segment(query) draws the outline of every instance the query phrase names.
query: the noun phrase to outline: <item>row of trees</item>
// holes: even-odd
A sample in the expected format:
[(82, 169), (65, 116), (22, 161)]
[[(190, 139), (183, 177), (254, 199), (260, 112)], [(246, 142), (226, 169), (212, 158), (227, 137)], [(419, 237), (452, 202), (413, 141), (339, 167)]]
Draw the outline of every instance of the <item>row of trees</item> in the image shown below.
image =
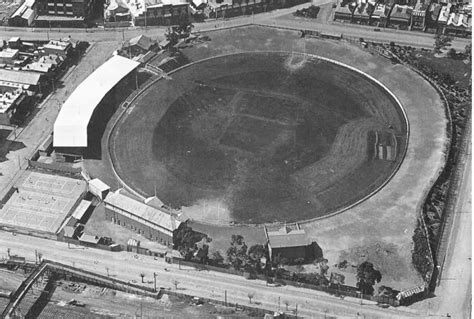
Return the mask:
[[(281, 267), (282, 263), (277, 261), (273, 264), (274, 268), (272, 270), (272, 262), (269, 260), (267, 251), (263, 245), (259, 244), (254, 245), (249, 248), (242, 235), (232, 235), (230, 239), (230, 245), (226, 252), (226, 261), (219, 251), (214, 251), (209, 257), (209, 244), (212, 240), (204, 234), (194, 231), (189, 226), (185, 225), (179, 228), (175, 236), (175, 246), (180, 252), (185, 260), (202, 264), (206, 264), (221, 267), (231, 267), (236, 270), (251, 274), (261, 274), (278, 279), (282, 279), (301, 282), (320, 286), (337, 285), (344, 285), (344, 276), (339, 274), (332, 273), (328, 279), (328, 260), (322, 258), (317, 261), (320, 271), (312, 273), (302, 273), (302, 266), (299, 272), (291, 272)], [(357, 272), (357, 289), (365, 294), (372, 295), (374, 292), (374, 286), (376, 282), (380, 282), (382, 276), (380, 272), (374, 268), (373, 264), (369, 262), (365, 262), (359, 265)], [(274, 280), (268, 279), (269, 283)]]
[(266, 262), (262, 264), (262, 257), (268, 257), (264, 246), (259, 244), (254, 245), (249, 248), (245, 242), (243, 236), (239, 235), (232, 235), (231, 238), (230, 246), (227, 250), (227, 259), (230, 264), (234, 269), (252, 272), (262, 273), (267, 263)]

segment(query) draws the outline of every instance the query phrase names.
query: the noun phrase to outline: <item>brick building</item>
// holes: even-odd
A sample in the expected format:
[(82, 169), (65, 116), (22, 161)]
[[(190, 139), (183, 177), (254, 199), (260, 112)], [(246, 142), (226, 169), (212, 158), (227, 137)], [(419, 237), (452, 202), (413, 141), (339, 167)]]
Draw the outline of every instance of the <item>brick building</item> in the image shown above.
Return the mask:
[(250, 0), (246, 1), (236, 0), (208, 0), (207, 6), (204, 10), (206, 16), (210, 18), (226, 18), (243, 15), (265, 12), (277, 9), (290, 7), (307, 2), (307, 0)]
[(175, 232), (182, 223), (175, 216), (162, 209), (150, 206), (143, 202), (134, 199), (125, 195), (122, 189), (108, 194), (104, 201), (106, 218), (117, 224), (131, 229), (147, 238), (158, 242), (169, 247), (173, 247), (173, 239)]
[(299, 224), (295, 223), (295, 224), (285, 226), (275, 230), (270, 230), (266, 227), (264, 228), (267, 241), (269, 256), (272, 261), (280, 261), (285, 259), (290, 263), (292, 263), (299, 259), (306, 261), (312, 260), (316, 257), (317, 253), (315, 249), (317, 245), (308, 237), (304, 229), (300, 228)]
[(163, 25), (168, 25), (177, 24), (179, 20), (185, 18), (189, 13), (189, 3), (185, 0), (131, 0), (128, 4), (130, 10), (133, 23), (136, 26)]
[(94, 0), (38, 0), (38, 13), (41, 15), (52, 15), (56, 16), (77, 17), (88, 17), (92, 12)]

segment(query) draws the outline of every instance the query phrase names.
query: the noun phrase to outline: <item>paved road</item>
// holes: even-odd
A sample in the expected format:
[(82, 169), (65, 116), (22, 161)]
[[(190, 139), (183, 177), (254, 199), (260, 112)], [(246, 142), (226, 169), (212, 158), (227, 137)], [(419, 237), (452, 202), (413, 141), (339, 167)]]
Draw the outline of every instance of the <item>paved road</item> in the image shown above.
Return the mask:
[(228, 302), (243, 304), (249, 304), (248, 293), (254, 292), (255, 296), (253, 301), (268, 309), (277, 310), (280, 296), (280, 310), (285, 310), (284, 302), (289, 301), (289, 310), (294, 310), (298, 303), (298, 314), (308, 318), (322, 318), (326, 314), (334, 314), (342, 318), (355, 318), (358, 312), (366, 318), (399, 318), (417, 316), (414, 312), (406, 308), (388, 309), (381, 309), (373, 305), (368, 304), (360, 305), (360, 300), (349, 298), (343, 300), (312, 290), (289, 287), (266, 287), (265, 282), (257, 280), (248, 281), (242, 277), (207, 271), (197, 271), (188, 267), (179, 270), (179, 265), (169, 265), (162, 260), (147, 256), (138, 256), (125, 252), (115, 253), (76, 246), (69, 248), (67, 244), (48, 240), (18, 235), (14, 236), (10, 233), (0, 232), (0, 245), (3, 249), (0, 256), (5, 256), (7, 248), (11, 248), (11, 253), (24, 256), (34, 261), (35, 249), (42, 253), (45, 258), (104, 275), (109, 275), (125, 281), (140, 283), (140, 273), (145, 272), (145, 285), (153, 287), (153, 272), (158, 272), (157, 281), (158, 286), (173, 288), (172, 280), (178, 280), (178, 291), (197, 296), (223, 300), (227, 290)]
[[(373, 27), (332, 22), (328, 24), (324, 21), (319, 22), (306, 19), (305, 20), (288, 18), (288, 20), (280, 17), (310, 5), (311, 4), (307, 3), (295, 7), (277, 10), (271, 12), (258, 14), (252, 16), (236, 17), (225, 21), (221, 20), (209, 20), (205, 22), (195, 24), (195, 30), (200, 31), (211, 30), (223, 27), (235, 26), (254, 23), (259, 24), (297, 29), (302, 29), (317, 30), (323, 32), (332, 32), (341, 33), (347, 36), (358, 38), (362, 37), (367, 40), (373, 41), (388, 42), (393, 41), (399, 44), (430, 48), (433, 46), (434, 40), (433, 34), (427, 34), (419, 32), (414, 32), (390, 29), (384, 29), (380, 32), (375, 32)], [(19, 36), (24, 39), (52, 39), (64, 37), (70, 34), (74, 38), (79, 40), (94, 41), (121, 41), (142, 34), (157, 38), (163, 38), (166, 31), (166, 27), (155, 27), (114, 30), (96, 29), (58, 29), (54, 28), (50, 30), (42, 28), (4, 28), (1, 32), (3, 38), (14, 36)], [(472, 41), (469, 39), (455, 38), (452, 42), (452, 47), (457, 50), (463, 50), (467, 44)], [(315, 0), (311, 3), (315, 5), (319, 5), (334, 2), (330, 0)]]

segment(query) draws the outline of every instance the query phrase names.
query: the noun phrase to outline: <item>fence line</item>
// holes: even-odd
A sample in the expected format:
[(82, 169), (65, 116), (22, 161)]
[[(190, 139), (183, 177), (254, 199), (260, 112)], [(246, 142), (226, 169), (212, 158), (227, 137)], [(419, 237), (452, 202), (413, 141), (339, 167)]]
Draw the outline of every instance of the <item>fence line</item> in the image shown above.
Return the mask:
[(438, 234), (437, 251), (437, 260), (438, 272), (437, 285), (439, 286), (447, 252), (447, 249), (450, 235), (452, 230), (456, 205), (458, 197), (457, 191), (462, 183), (462, 179), (466, 162), (466, 151), (468, 146), (470, 131), (471, 133), (470, 112), (468, 109), (469, 114), (466, 118), (466, 126), (464, 130), (458, 153), (455, 159), (456, 165), (452, 172), (452, 176), (448, 188), (446, 205), (443, 210), (443, 215), (441, 219), (441, 227)]
[[(396, 298), (385, 296), (375, 296), (362, 294), (354, 287), (342, 285), (332, 286), (328, 286), (318, 285), (295, 281), (290, 279), (291, 277), (287, 275), (283, 275), (288, 278), (275, 278), (276, 281), (284, 283), (286, 285), (295, 287), (321, 291), (338, 296), (344, 296), (362, 299), (391, 305), (392, 306), (399, 306), (399, 302)], [(245, 276), (249, 274), (239, 270), (209, 265), (202, 264), (184, 260), (180, 258), (173, 258), (172, 262), (176, 264), (188, 266), (203, 270), (208, 270), (241, 276)], [(266, 281), (270, 278), (274, 278), (261, 274), (252, 274), (252, 278)]]

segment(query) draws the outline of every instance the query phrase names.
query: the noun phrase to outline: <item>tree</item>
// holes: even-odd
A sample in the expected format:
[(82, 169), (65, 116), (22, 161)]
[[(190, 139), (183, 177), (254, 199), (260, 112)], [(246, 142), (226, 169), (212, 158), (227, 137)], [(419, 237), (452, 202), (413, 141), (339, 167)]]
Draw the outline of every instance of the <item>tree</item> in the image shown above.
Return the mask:
[(144, 279), (145, 275), (142, 271), (142, 273), (140, 273), (140, 275), (142, 283), (144, 283)]
[(452, 59), (454, 59), (456, 56), (456, 50), (452, 48), (450, 48), (447, 53), (447, 56)]
[(176, 32), (170, 29), (169, 28), (165, 34), (166, 39), (169, 41), (171, 46), (175, 45), (178, 42), (179, 36)]
[(248, 295), (249, 300), (250, 304), (252, 304), (252, 300), (254, 297), (255, 293), (253, 292), (249, 292)]
[(177, 289), (177, 287), (180, 282), (178, 280), (174, 279), (171, 281), (171, 282), (175, 288), (176, 291)]
[(357, 288), (364, 294), (372, 295), (374, 291), (373, 285), (377, 282), (380, 282), (382, 278), (381, 272), (375, 269), (372, 263), (365, 261), (358, 266), (357, 273)]
[(345, 281), (345, 276), (341, 274), (335, 273), (332, 272), (330, 276), (330, 283), (334, 285), (343, 285)]
[(178, 25), (176, 29), (176, 30), (179, 35), (179, 37), (184, 37), (184, 38), (188, 37), (191, 32), (192, 28), (194, 27), (190, 20), (188, 14), (184, 13), (179, 16), (178, 21)]
[(247, 254), (247, 246), (243, 239), (242, 235), (231, 235), (231, 246), (227, 250), (227, 256), (228, 260), (232, 266), (236, 269), (240, 269), (244, 267), (248, 264), (249, 258)]
[(471, 58), (471, 54), (472, 44), (470, 43), (468, 44), (467, 44), (465, 48), (464, 53), (465, 58), (470, 60)]
[(180, 252), (184, 256), (185, 260), (192, 260), (194, 253), (197, 253), (199, 249), (196, 244), (206, 237), (206, 235), (202, 233), (194, 231), (192, 228), (185, 224), (184, 224), (179, 227), (174, 236), (174, 248)]
[(219, 265), (223, 263), (224, 259), (220, 252), (218, 251), (214, 251), (211, 258), (213, 262), (215, 265)]
[(237, 235), (233, 234), (231, 237), (231, 246), (240, 245), (244, 244), (243, 237), (242, 235)]
[(436, 54), (440, 54), (442, 51), (443, 50), (450, 46), (451, 46), (452, 37), (438, 33), (438, 34), (435, 35), (435, 39), (434, 48), (433, 52)]
[(264, 246), (260, 244), (256, 244), (256, 245), (251, 246), (248, 251), (249, 261), (251, 267), (258, 272), (262, 271), (261, 266), (261, 259), (266, 256), (266, 251)]

